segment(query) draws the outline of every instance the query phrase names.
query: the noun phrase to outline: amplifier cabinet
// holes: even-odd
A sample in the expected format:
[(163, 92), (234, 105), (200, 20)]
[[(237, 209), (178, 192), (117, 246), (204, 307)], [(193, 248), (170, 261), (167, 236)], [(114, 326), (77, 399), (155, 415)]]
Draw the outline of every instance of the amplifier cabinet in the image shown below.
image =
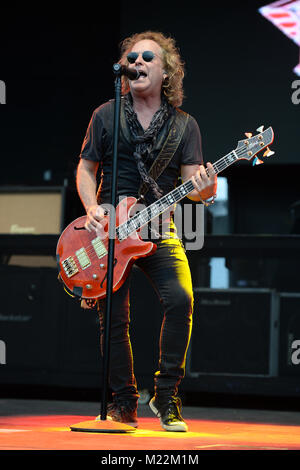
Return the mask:
[(30, 383), (33, 376), (37, 377), (40, 383), (47, 382), (47, 372), (57, 370), (60, 361), (59, 354), (58, 340), (61, 330), (61, 322), (64, 312), (60, 286), (57, 280), (57, 271), (52, 268), (31, 268), (16, 266), (0, 266), (0, 278), (2, 292), (0, 310), (0, 340), (5, 346), (5, 359), (0, 366), (0, 383)]
[(60, 187), (6, 187), (2, 186), (0, 189), (0, 233), (5, 234), (29, 234), (33, 235), (44, 234), (60, 234), (64, 225), (65, 211), (65, 195), (66, 189), (64, 186)]
[(277, 376), (278, 372), (278, 296), (275, 291), (267, 289), (218, 289), (196, 288), (194, 292), (194, 309), (193, 330), (188, 354), (186, 375), (192, 377), (202, 374), (224, 375)]
[[(77, 299), (71, 298), (64, 290), (61, 282), (57, 281), (57, 269), (16, 266), (0, 266), (0, 280), (3, 293), (0, 308), (0, 341), (2, 346), (2, 357), (0, 357), (0, 384), (24, 384), (53, 385), (77, 387), (99, 387), (101, 376), (102, 364), (100, 358), (99, 329), (97, 310), (84, 310)], [(5, 359), (3, 353), (5, 349)]]

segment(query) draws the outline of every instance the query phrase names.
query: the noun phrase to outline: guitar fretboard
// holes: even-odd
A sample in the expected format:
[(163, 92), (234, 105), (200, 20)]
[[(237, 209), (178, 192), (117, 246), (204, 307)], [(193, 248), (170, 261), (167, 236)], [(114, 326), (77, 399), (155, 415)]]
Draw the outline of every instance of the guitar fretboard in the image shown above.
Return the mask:
[[(170, 207), (180, 201), (195, 189), (191, 179), (177, 187), (166, 195), (153, 203), (133, 216), (128, 220), (117, 227), (116, 232), (118, 239), (121, 241), (147, 224), (156, 217), (163, 213)], [(235, 151), (232, 151), (214, 163), (213, 166), (215, 173), (219, 173), (239, 159)]]

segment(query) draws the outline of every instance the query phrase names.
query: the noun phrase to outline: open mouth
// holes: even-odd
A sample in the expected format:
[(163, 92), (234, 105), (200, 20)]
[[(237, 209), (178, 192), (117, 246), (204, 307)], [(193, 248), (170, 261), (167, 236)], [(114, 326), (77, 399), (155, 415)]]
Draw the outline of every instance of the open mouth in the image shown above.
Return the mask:
[(138, 70), (139, 74), (140, 74), (139, 79), (142, 78), (147, 77), (147, 76), (146, 72), (142, 71), (143, 70)]

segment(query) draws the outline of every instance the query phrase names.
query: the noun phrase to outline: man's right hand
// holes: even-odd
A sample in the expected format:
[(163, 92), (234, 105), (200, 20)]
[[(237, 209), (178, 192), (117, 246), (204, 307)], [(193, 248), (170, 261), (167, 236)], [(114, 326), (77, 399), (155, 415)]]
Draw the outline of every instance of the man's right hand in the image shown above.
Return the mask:
[(104, 218), (107, 213), (106, 209), (96, 204), (90, 206), (87, 211), (87, 219), (85, 224), (85, 228), (90, 232), (95, 231), (102, 232), (103, 228), (101, 222)]

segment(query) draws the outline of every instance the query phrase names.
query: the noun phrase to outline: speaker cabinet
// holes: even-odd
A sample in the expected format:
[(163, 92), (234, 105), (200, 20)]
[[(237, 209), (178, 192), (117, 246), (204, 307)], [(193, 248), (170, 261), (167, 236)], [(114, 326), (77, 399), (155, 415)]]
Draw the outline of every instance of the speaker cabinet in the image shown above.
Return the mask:
[(0, 383), (15, 384), (24, 384), (53, 385), (77, 387), (96, 387), (100, 385), (102, 377), (102, 363), (100, 355), (98, 314), (96, 310), (85, 310), (81, 308), (79, 300), (71, 298), (64, 290), (61, 283), (57, 279), (57, 269), (16, 266), (0, 266), (0, 278), (2, 293), (0, 309), (0, 337), (2, 352), (5, 346), (5, 361), (0, 359)]
[(296, 377), (300, 378), (300, 293), (280, 293), (280, 329), (279, 352), (279, 375), (283, 377)]
[(99, 385), (102, 371), (102, 362), (100, 344), (100, 333), (99, 318), (97, 308), (89, 309), (82, 309), (80, 302), (77, 298), (71, 298), (68, 294), (64, 293), (65, 299), (65, 318), (63, 330), (65, 333), (63, 340), (60, 368), (61, 371), (80, 380), (78, 385), (83, 386), (83, 381), (81, 379), (88, 375), (93, 376), (92, 382)]
[(201, 374), (267, 376), (276, 376), (278, 372), (278, 357), (277, 353), (278, 341), (278, 300), (275, 292), (267, 289), (203, 289), (199, 288), (194, 290), (194, 324), (187, 364), (187, 375), (196, 376)]
[(60, 234), (64, 225), (65, 209), (65, 187), (0, 187), (0, 233), (23, 234)]
[(57, 370), (59, 362), (58, 338), (61, 330), (60, 320), (63, 314), (63, 302), (60, 294), (61, 290), (57, 280), (57, 270), (50, 268), (31, 268), (12, 266), (0, 266), (1, 297), (0, 312), (0, 339), (5, 346), (6, 356), (0, 367), (0, 383), (31, 383), (35, 375), (40, 383), (47, 382), (47, 373)]

